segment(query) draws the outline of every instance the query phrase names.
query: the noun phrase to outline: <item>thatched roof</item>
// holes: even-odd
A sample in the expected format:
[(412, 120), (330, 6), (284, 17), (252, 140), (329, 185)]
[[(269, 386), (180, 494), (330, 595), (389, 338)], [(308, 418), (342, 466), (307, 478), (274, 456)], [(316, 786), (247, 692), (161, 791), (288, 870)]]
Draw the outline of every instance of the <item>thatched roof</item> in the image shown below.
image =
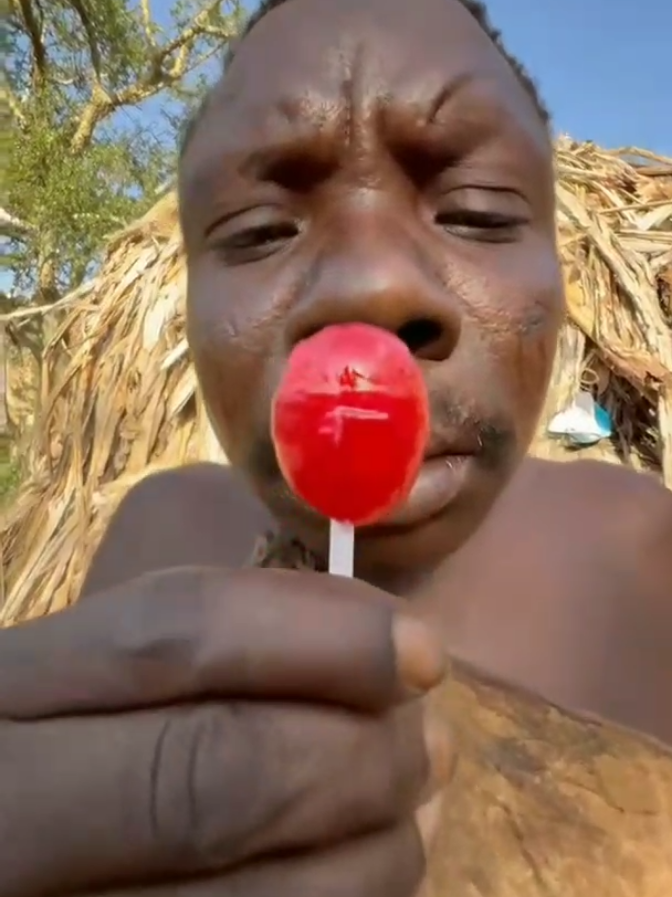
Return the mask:
[[(185, 269), (174, 194), (167, 195), (145, 217), (111, 240), (101, 272), (65, 305), (67, 310), (44, 355), (42, 379), (43, 406), (27, 463), (30, 476), (1, 528), (5, 596), (0, 621), (9, 622), (62, 607), (72, 599), (107, 518), (125, 490), (150, 471), (197, 458), (222, 458), (198, 397), (184, 332)], [(567, 403), (583, 381), (592, 384), (615, 418), (618, 431), (612, 444), (597, 453), (655, 471), (672, 485), (672, 161), (637, 151), (610, 152), (562, 139), (557, 148), (559, 232), (566, 273), (569, 310), (545, 417)], [(556, 457), (563, 452), (541, 436), (534, 449), (537, 454)]]

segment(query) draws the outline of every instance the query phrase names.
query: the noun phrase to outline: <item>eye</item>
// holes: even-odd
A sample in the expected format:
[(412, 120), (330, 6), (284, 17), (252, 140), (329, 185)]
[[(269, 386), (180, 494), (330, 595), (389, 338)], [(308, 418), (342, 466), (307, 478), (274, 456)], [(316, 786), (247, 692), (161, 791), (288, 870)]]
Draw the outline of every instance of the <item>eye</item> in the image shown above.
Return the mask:
[(231, 265), (243, 264), (263, 259), (283, 249), (299, 235), (300, 228), (297, 222), (269, 210), (256, 209), (248, 211), (227, 220), (221, 227), (213, 229), (212, 240), (217, 252), (226, 264)]
[(435, 220), (437, 225), (449, 232), (467, 239), (479, 240), (485, 242), (512, 242), (520, 236), (520, 230), (526, 221), (520, 217), (509, 216), (496, 213), (477, 212), (466, 210), (456, 210), (437, 214)]
[(522, 228), (529, 223), (529, 216), (524, 213), (522, 200), (509, 194), (496, 191), (474, 190), (460, 190), (450, 197), (447, 207), (439, 210), (435, 216), (435, 223), (445, 231), (465, 239), (487, 242), (513, 242), (520, 238)]

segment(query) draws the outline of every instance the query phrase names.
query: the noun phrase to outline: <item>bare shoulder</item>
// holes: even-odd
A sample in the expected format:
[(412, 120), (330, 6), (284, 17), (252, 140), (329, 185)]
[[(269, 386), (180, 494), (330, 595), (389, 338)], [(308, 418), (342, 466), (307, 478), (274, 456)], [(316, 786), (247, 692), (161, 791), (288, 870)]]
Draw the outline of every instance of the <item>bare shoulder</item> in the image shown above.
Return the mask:
[[(672, 493), (653, 477), (593, 460), (562, 463), (526, 460), (472, 545), (467, 547), (455, 574), (467, 579), (479, 605), (479, 619), (490, 619), (498, 637), (479, 650), (477, 661), (485, 666), (491, 652), (497, 652), (501, 673), (533, 686), (558, 703), (595, 713), (672, 741), (672, 573)], [(503, 632), (534, 632), (529, 649), (513, 634), (506, 643)]]
[(627, 466), (590, 459), (565, 462), (551, 461), (532, 458), (527, 458), (519, 469), (518, 479), (522, 482), (544, 482), (549, 484), (569, 486), (576, 488), (603, 489), (607, 488), (613, 491), (615, 497), (644, 491), (651, 495), (668, 496), (672, 495), (653, 474), (639, 472)]
[(590, 548), (596, 568), (603, 570), (605, 580), (620, 577), (621, 587), (614, 590), (618, 594), (629, 595), (639, 608), (651, 602), (663, 607), (669, 619), (672, 638), (672, 492), (653, 476), (610, 464), (591, 460), (562, 463), (536, 461), (526, 462), (506, 499), (510, 512), (531, 508), (548, 536), (560, 537), (570, 545), (575, 545), (578, 558), (580, 545)]
[[(604, 642), (596, 638), (593, 643), (602, 673), (599, 708), (606, 715), (651, 732), (672, 743), (672, 709), (669, 698), (672, 690), (672, 492), (651, 476), (600, 462), (587, 461), (548, 466), (543, 473), (553, 505), (562, 507), (556, 538), (564, 538), (570, 547), (566, 560), (575, 562), (575, 571), (584, 571), (584, 588), (577, 580), (574, 584), (587, 608), (582, 613), (586, 626), (592, 618), (603, 620)], [(572, 585), (573, 573), (564, 574)], [(544, 495), (543, 486), (536, 494)]]
[(528, 459), (522, 466), (511, 490), (512, 496), (517, 500), (538, 502), (540, 498), (551, 499), (563, 508), (580, 509), (592, 519), (602, 519), (604, 525), (635, 537), (638, 533), (656, 539), (666, 537), (668, 547), (672, 524), (672, 493), (654, 475), (638, 472), (623, 466), (592, 460), (582, 460), (565, 463)]
[(226, 465), (203, 463), (163, 471), (147, 476), (128, 492), (113, 515), (88, 571), (82, 594), (97, 592), (144, 573), (177, 566), (198, 565), (236, 567), (244, 563), (252, 550), (257, 536), (272, 527), (272, 521), (266, 509), (231, 468)]

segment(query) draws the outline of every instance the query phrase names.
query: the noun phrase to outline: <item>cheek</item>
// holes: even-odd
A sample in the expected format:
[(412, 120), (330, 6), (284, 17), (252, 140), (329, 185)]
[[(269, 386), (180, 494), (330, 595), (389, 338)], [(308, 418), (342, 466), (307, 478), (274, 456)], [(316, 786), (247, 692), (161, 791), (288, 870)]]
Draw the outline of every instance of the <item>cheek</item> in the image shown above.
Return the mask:
[(549, 241), (519, 244), (514, 250), (510, 247), (500, 253), (493, 251), (493, 262), (487, 270), (480, 268), (472, 284), (473, 301), (469, 303), (468, 314), (493, 366), (490, 373), (504, 389), (511, 419), (516, 421), (521, 439), (531, 438), (542, 408), (553, 366), (558, 334), (564, 315), (564, 294), (562, 272), (554, 245)]
[(260, 426), (266, 426), (269, 388), (275, 366), (276, 330), (272, 304), (261, 301), (264, 291), (245, 288), (241, 277), (233, 277), (209, 262), (191, 268), (188, 286), (187, 319), (188, 340), (203, 395), (215, 429), (229, 458), (235, 463), (247, 452)]

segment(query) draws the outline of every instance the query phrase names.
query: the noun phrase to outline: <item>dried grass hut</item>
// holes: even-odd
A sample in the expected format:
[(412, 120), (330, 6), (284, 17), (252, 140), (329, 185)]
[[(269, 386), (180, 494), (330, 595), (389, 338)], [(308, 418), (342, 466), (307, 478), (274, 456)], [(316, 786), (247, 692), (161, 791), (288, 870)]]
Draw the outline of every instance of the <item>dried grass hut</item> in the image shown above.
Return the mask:
[[(184, 333), (185, 267), (173, 193), (110, 242), (100, 274), (64, 302), (66, 312), (44, 355), (41, 375), (42, 409), (26, 462), (29, 475), (18, 499), (1, 525), (4, 589), (0, 620), (6, 624), (63, 607), (71, 600), (107, 518), (126, 489), (150, 471), (198, 458), (221, 458), (199, 399)], [(606, 152), (594, 146), (560, 139), (557, 149), (559, 233), (567, 280), (568, 314), (535, 454), (570, 459), (587, 454), (653, 471), (672, 487), (672, 162), (640, 151)], [(544, 437), (544, 424), (552, 413), (567, 405), (583, 383), (589, 385), (615, 418), (616, 437), (584, 452), (570, 452)]]
[[(219, 457), (198, 395), (184, 335), (184, 263), (173, 195), (111, 241), (100, 275), (67, 301), (68, 309), (43, 359), (41, 413), (27, 461), (29, 480), (1, 527), (5, 595), (0, 623), (8, 624), (64, 607), (71, 600), (106, 520), (124, 492), (149, 471), (191, 459)], [(669, 897), (672, 880), (672, 750), (644, 737), (562, 711), (456, 664), (450, 682), (436, 700), (446, 703), (460, 741), (461, 760), (441, 824), (440, 847), (424, 897), (594, 897)], [(637, 151), (609, 153), (562, 139), (557, 148), (559, 228), (567, 281), (568, 313), (544, 419), (569, 402), (582, 384), (589, 386), (612, 413), (618, 429), (612, 442), (587, 451), (648, 470), (672, 485), (672, 163)], [(545, 439), (543, 425), (534, 452), (552, 457), (576, 458)]]

